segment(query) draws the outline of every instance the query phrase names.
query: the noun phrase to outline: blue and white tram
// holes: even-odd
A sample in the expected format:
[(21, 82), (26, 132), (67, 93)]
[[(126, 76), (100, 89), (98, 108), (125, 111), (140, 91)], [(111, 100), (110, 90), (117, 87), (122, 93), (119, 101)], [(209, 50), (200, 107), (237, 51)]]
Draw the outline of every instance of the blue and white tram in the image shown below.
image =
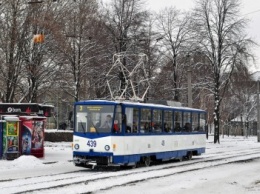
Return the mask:
[(184, 107), (174, 107), (163, 105), (145, 103), (97, 100), (76, 102), (74, 109), (75, 113), (74, 124), (73, 147), (73, 160), (76, 166), (92, 167), (96, 165), (101, 166), (136, 166), (136, 164), (141, 164), (145, 166), (149, 166), (151, 161), (161, 161), (165, 160), (186, 158), (191, 159), (192, 155), (199, 155), (205, 152), (206, 138), (205, 128), (206, 122), (206, 112), (202, 110)]

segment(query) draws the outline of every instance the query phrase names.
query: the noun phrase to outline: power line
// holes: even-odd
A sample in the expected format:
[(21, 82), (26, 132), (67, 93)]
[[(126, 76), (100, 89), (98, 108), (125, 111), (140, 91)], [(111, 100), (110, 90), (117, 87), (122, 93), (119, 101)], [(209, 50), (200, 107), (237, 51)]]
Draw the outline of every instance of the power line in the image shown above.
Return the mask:
[(258, 12), (260, 12), (260, 8), (259, 10), (257, 10), (247, 13), (242, 16), (244, 16)]

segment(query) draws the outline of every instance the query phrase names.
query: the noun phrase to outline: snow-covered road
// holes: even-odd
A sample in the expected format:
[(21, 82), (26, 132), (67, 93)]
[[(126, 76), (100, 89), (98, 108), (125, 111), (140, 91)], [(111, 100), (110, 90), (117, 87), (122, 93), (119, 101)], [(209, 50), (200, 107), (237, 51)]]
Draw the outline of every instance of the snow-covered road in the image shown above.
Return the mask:
[(226, 137), (221, 140), (221, 144), (212, 144), (212, 136), (207, 142), (207, 147), (206, 154), (194, 157), (191, 161), (173, 162), (169, 162), (145, 168), (146, 167), (118, 171), (107, 169), (92, 170), (78, 167), (75, 167), (71, 161), (72, 155), (69, 143), (52, 143), (46, 142), (46, 150), (45, 158), (39, 160), (31, 156), (23, 156), (13, 161), (0, 161), (0, 189), (1, 193), (114, 193), (145, 193), (183, 193), (239, 193), (260, 193), (260, 143), (257, 143), (256, 137), (242, 138), (244, 137)]

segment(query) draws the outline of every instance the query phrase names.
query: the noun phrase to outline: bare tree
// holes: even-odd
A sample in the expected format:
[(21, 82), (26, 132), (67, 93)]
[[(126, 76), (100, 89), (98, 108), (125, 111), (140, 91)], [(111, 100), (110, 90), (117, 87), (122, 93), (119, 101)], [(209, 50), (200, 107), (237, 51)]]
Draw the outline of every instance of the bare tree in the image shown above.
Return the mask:
[(51, 52), (48, 47), (49, 37), (49, 32), (51, 27), (53, 23), (54, 17), (52, 16), (53, 10), (54, 5), (48, 2), (38, 3), (24, 4), (27, 11), (27, 15), (24, 15), (24, 22), (23, 29), (21, 32), (24, 38), (22, 49), (23, 70), (21, 75), (23, 82), (19, 86), (17, 97), (19, 97), (16, 99), (20, 102), (26, 101), (27, 102), (37, 102), (41, 99), (41, 94), (46, 92), (46, 88), (50, 85), (50, 81), (52, 77), (54, 77), (57, 68), (54, 64), (52, 57), (47, 54)]
[[(256, 85), (254, 81), (252, 80), (247, 68), (242, 65), (238, 65), (233, 74), (231, 77), (231, 86), (228, 90), (232, 100), (237, 102), (235, 104), (236, 109), (233, 106), (229, 113), (233, 113), (234, 116), (242, 115), (243, 120), (242, 120), (244, 124), (246, 123), (248, 124), (250, 119), (254, 118), (254, 115), (256, 115), (255, 107), (256, 107), (255, 93), (256, 89)], [(248, 125), (243, 126), (244, 131), (241, 132), (247, 137)], [(233, 111), (234, 109), (235, 111), (237, 108), (237, 112)]]
[[(103, 13), (101, 13), (102, 17), (107, 29), (108, 34), (111, 39), (112, 45), (111, 43), (109, 51), (112, 59), (113, 54), (120, 53), (124, 56), (122, 62), (125, 66), (130, 64), (130, 58), (124, 57), (130, 52), (133, 54), (139, 52), (137, 45), (140, 39), (144, 37), (144, 32), (142, 31), (146, 18), (147, 13), (143, 9), (142, 4), (143, 6), (143, 0), (113, 0), (108, 6), (104, 6)], [(124, 77), (124, 72), (120, 71), (118, 73), (118, 77), (120, 81), (120, 90), (122, 91), (126, 84), (126, 81)]]
[(46, 41), (43, 39), (39, 41), (34, 41), (34, 36), (42, 35), (42, 37), (48, 37), (48, 29), (52, 23), (53, 18), (50, 17), (50, 11), (51, 3), (47, 1), (43, 3), (27, 3), (30, 1), (8, 1), (2, 0), (1, 7), (2, 13), (0, 17), (1, 30), (0, 41), (0, 47), (1, 73), (1, 77), (6, 88), (2, 87), (2, 101), (9, 102), (37, 102), (42, 99), (39, 98), (49, 84), (50, 79), (54, 74), (56, 67), (53, 63), (53, 61), (50, 56), (47, 56), (48, 50), (46, 46)]
[(162, 48), (160, 54), (164, 56), (164, 63), (166, 66), (162, 68), (162, 77), (167, 78), (167, 82), (164, 82), (164, 87), (162, 92), (167, 94), (168, 97), (172, 97), (173, 100), (180, 101), (180, 89), (182, 86), (184, 76), (183, 74), (185, 69), (184, 67), (189, 65), (186, 56), (188, 56), (191, 49), (189, 42), (190, 36), (191, 29), (190, 31), (189, 24), (190, 20), (187, 14), (182, 13), (175, 8), (171, 7), (170, 8), (166, 8), (160, 11), (156, 16), (156, 29), (160, 35), (159, 37)]
[(15, 94), (16, 89), (19, 82), (20, 77), (19, 75), (21, 71), (22, 67), (22, 51), (23, 37), (21, 33), (23, 26), (23, 20), (22, 16), (24, 15), (24, 10), (22, 6), (23, 1), (19, 0), (1, 0), (0, 31), (0, 56), (1, 60), (0, 69), (0, 77), (4, 84), (5, 88), (1, 88), (1, 93), (2, 101), (7, 102), (14, 102)]
[(207, 58), (209, 67), (212, 71), (213, 79), (212, 87), (210, 89), (212, 94), (214, 94), (214, 128), (215, 126), (214, 135), (214, 143), (219, 143), (220, 121), (220, 108), (222, 101), (230, 80), (230, 78), (236, 65), (243, 63), (245, 66), (245, 59), (249, 56), (248, 49), (249, 45), (253, 42), (244, 35), (246, 20), (240, 17), (239, 12), (239, 1), (235, 0), (198, 0), (195, 8), (194, 21), (194, 28), (197, 33), (198, 45), (203, 53)]
[[(147, 17), (140, 29), (140, 34), (134, 48), (136, 49), (136, 52), (144, 53), (147, 57), (147, 59), (145, 62), (145, 71), (147, 75), (146, 79), (139, 74), (137, 75), (135, 84), (137, 87), (137, 93), (139, 93), (139, 95), (143, 94), (149, 85), (149, 90), (148, 90), (146, 95), (145, 100), (154, 100), (158, 99), (156, 97), (158, 93), (156, 86), (157, 69), (161, 67), (159, 67), (159, 62), (162, 57), (160, 53), (160, 49), (161, 45), (159, 43), (161, 39), (161, 37), (159, 33), (154, 30), (155, 24), (156, 26), (155, 20), (156, 22), (154, 15), (152, 14), (146, 13)], [(147, 82), (143, 81), (147, 79)]]
[(92, 67), (91, 63), (95, 57), (94, 51), (98, 50), (95, 40), (93, 38), (94, 34), (93, 27), (95, 24), (95, 18), (97, 18), (97, 4), (95, 0), (88, 1), (82, 0), (77, 1), (67, 1), (56, 11), (61, 15), (57, 15), (57, 21), (56, 25), (59, 29), (55, 28), (51, 29), (51, 39), (54, 41), (50, 45), (53, 49), (53, 54), (56, 55), (55, 62), (61, 66), (61, 69), (59, 69), (58, 77), (56, 83), (60, 81), (61, 83), (57, 86), (63, 89), (76, 101), (86, 97), (87, 89), (85, 88), (89, 87), (90, 80), (89, 76), (93, 75)]

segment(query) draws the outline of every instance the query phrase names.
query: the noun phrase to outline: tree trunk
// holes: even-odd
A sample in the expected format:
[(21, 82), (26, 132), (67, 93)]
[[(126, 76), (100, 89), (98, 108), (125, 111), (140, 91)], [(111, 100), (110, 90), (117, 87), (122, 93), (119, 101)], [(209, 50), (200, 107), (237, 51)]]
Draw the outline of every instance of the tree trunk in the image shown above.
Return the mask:
[(216, 87), (215, 94), (215, 100), (214, 104), (215, 102), (214, 117), (214, 129), (215, 127), (214, 132), (214, 143), (220, 143), (219, 139), (220, 121), (219, 123), (220, 117), (220, 112), (219, 97), (219, 93), (217, 88)]

